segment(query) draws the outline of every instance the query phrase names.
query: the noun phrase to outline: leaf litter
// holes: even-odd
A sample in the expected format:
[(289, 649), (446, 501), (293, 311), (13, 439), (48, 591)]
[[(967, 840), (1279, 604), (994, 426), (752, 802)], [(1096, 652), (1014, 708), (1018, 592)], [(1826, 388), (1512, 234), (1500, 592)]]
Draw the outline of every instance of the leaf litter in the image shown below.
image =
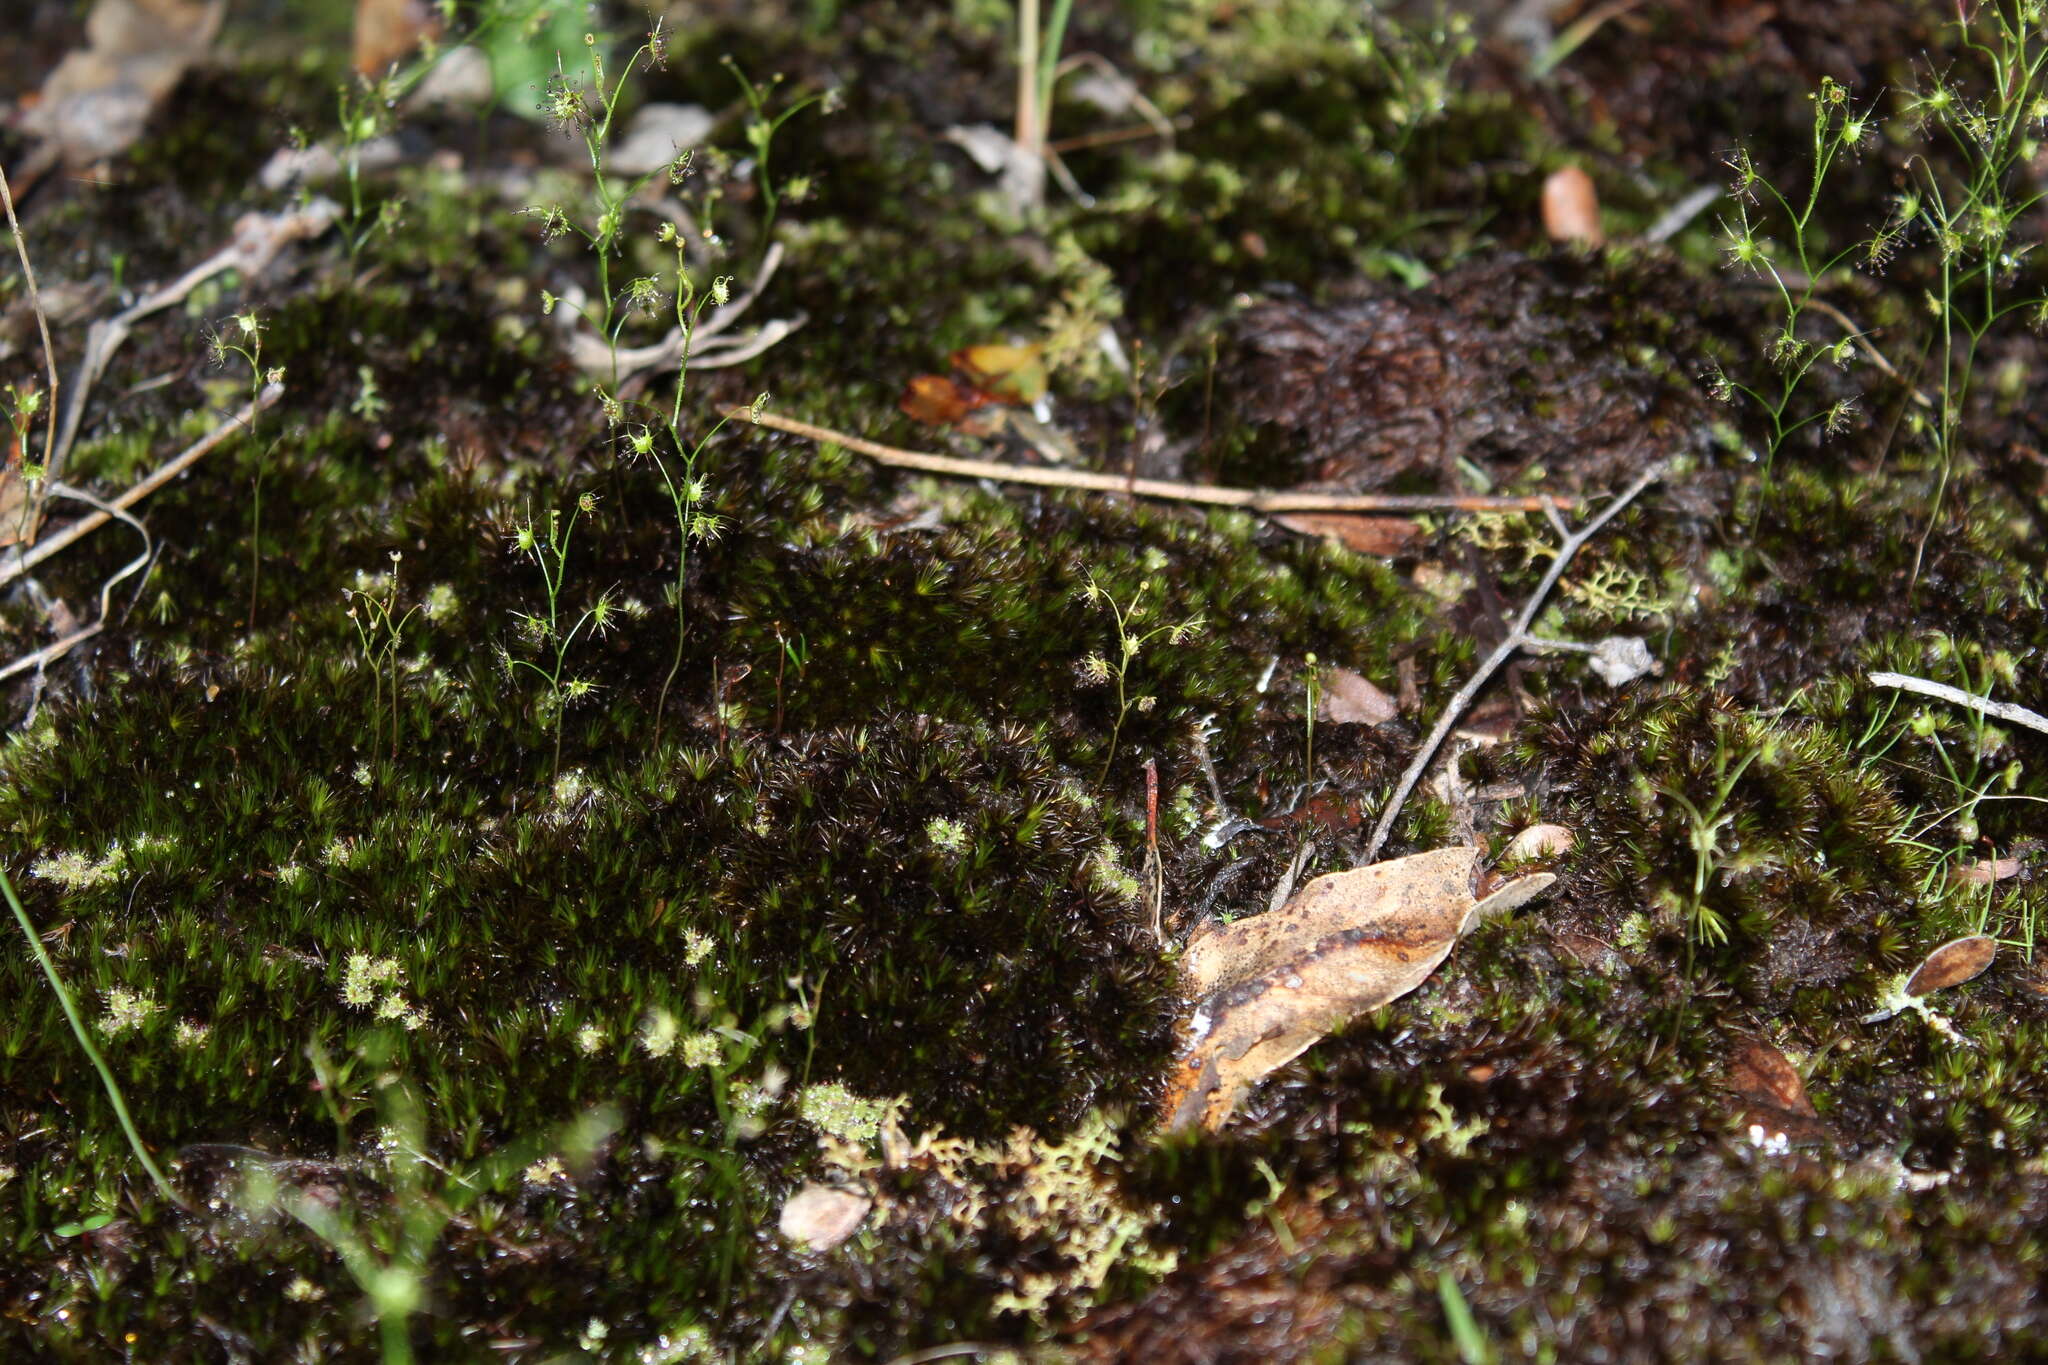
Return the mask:
[(1189, 940), (1182, 966), (1196, 1005), (1186, 1027), (1184, 1050), (1169, 1080), (1164, 1107), (1168, 1130), (1222, 1128), (1248, 1088), (1348, 1022), (1410, 992), (1430, 976), (1463, 935), (1482, 921), (1528, 902), (1555, 879), (1545, 872), (1513, 880), (1482, 901), (1472, 895), (1479, 850), (1469, 846), (1454, 846), (1314, 878), (1278, 909), (1231, 923), (1205, 925)]

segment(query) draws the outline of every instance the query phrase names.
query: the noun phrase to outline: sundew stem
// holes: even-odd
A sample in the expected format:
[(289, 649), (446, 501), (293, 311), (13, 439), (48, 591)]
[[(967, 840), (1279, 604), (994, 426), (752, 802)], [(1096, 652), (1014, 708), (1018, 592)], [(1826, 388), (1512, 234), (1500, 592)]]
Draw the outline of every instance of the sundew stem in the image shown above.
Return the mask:
[(136, 1157), (166, 1200), (182, 1210), (188, 1207), (148, 1151), (125, 1103), (119, 1083), (92, 1040), (71, 992), (63, 981), (18, 896), (4, 865), (0, 865), (0, 886), (19, 926), (58, 1000), (78, 1042), (99, 1075), (117, 1118)]

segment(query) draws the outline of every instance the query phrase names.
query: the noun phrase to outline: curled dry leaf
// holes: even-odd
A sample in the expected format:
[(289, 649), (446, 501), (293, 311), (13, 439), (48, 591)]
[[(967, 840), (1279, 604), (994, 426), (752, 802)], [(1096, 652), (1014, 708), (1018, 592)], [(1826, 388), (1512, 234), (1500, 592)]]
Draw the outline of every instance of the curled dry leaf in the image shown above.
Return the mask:
[[(1439, 965), (1481, 910), (1471, 893), (1478, 852), (1470, 847), (1452, 847), (1315, 878), (1277, 910), (1225, 925), (1207, 925), (1191, 938), (1182, 964), (1197, 1005), (1187, 1029), (1184, 1050), (1169, 1081), (1165, 1104), (1169, 1129), (1221, 1128), (1248, 1087), (1306, 1050), (1331, 1030), (1414, 989)], [(1517, 904), (1535, 891), (1515, 882), (1490, 898), (1488, 904)]]
[(137, 140), (154, 108), (178, 83), (188, 66), (206, 54), (225, 13), (225, 0), (99, 0), (86, 19), (87, 47), (69, 53), (48, 76), (34, 101), (18, 117), (23, 129), (42, 138), (66, 166), (78, 167), (117, 155)]
[(2020, 870), (2020, 860), (2014, 857), (2005, 857), (1979, 860), (1957, 867), (1951, 873), (1952, 878), (1959, 883), (1971, 885), (1985, 885), (2016, 876)]
[(1481, 925), (1506, 916), (1548, 890), (1557, 879), (1553, 873), (1539, 872), (1505, 881), (1491, 878), (1491, 884), (1480, 886), (1481, 895), (1469, 915), (1461, 933), (1468, 934)]
[(1918, 998), (1938, 990), (1971, 980), (1989, 967), (1996, 956), (1997, 942), (1988, 936), (1976, 935), (1954, 939), (1933, 950), (1908, 979), (1904, 987), (1906, 994)]
[(1596, 246), (1604, 241), (1597, 191), (1590, 177), (1580, 167), (1568, 166), (1551, 173), (1545, 180), (1542, 191), (1542, 216), (1546, 232), (1552, 240), (1562, 242), (1577, 241)]
[(1765, 1138), (1779, 1138), (1788, 1143), (1803, 1145), (1826, 1140), (1833, 1135), (1814, 1109), (1799, 1071), (1780, 1049), (1759, 1038), (1742, 1038), (1734, 1046), (1724, 1084), (1729, 1093), (1740, 1102), (1734, 1113), (1739, 1125), (1759, 1130)]
[(1422, 540), (1421, 526), (1408, 517), (1318, 512), (1294, 512), (1273, 515), (1272, 520), (1283, 528), (1301, 534), (1333, 539), (1355, 553), (1384, 557), (1399, 555)]
[(859, 1192), (807, 1182), (785, 1202), (778, 1219), (778, 1229), (784, 1237), (818, 1251), (830, 1250), (845, 1241), (856, 1231), (872, 1207), (872, 1200)]
[(1390, 696), (1360, 674), (1347, 668), (1333, 667), (1324, 670), (1318, 708), (1319, 718), (1331, 724), (1355, 724), (1378, 725), (1394, 720), (1398, 714), (1396, 704)]
[(1502, 862), (1514, 862), (1559, 856), (1570, 851), (1575, 846), (1575, 836), (1569, 828), (1558, 824), (1543, 823), (1529, 826), (1518, 832), (1508, 845), (1502, 856)]

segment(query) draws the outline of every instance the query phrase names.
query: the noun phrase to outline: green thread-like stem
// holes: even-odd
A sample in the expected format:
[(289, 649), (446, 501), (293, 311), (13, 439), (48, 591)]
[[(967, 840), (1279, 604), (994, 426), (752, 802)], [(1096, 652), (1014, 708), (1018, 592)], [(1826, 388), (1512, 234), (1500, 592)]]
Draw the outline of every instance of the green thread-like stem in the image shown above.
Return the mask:
[(188, 1207), (148, 1151), (126, 1106), (119, 1084), (108, 1065), (92, 1041), (72, 995), (60, 976), (19, 898), (4, 865), (0, 865), (0, 887), (32, 951), (56, 995), (79, 1044), (99, 1074), (118, 1120), (137, 1158), (167, 1201), (182, 1209)]

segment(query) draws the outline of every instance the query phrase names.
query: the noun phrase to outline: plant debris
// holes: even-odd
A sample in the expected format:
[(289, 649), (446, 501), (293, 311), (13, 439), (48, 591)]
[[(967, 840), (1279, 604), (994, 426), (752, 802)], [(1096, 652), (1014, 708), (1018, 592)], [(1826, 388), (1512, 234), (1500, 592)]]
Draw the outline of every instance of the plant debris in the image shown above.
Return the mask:
[(1314, 878), (1279, 909), (1224, 925), (1205, 925), (1190, 938), (1182, 965), (1196, 1007), (1186, 1026), (1183, 1054), (1170, 1077), (1163, 1107), (1168, 1129), (1221, 1128), (1249, 1086), (1307, 1050), (1331, 1030), (1414, 989), (1432, 973), (1485, 908), (1518, 903), (1550, 884), (1547, 875), (1522, 879), (1480, 905), (1471, 894), (1478, 850), (1462, 845)]
[(1544, 181), (1541, 199), (1543, 223), (1546, 234), (1554, 241), (1580, 243), (1596, 247), (1604, 243), (1605, 235), (1601, 223), (1598, 195), (1590, 176), (1579, 166), (1567, 166), (1551, 173)]
[(1781, 1050), (1761, 1038), (1739, 1038), (1732, 1050), (1724, 1087), (1740, 1102), (1734, 1118), (1738, 1126), (1748, 1129), (1760, 1146), (1775, 1142), (1803, 1146), (1830, 1140), (1833, 1131), (1819, 1117), (1809, 1098), (1802, 1075)]
[(1394, 699), (1354, 670), (1340, 667), (1324, 669), (1318, 701), (1318, 718), (1336, 725), (1353, 724), (1380, 725), (1396, 719), (1399, 713)]
[(778, 1229), (783, 1236), (817, 1251), (828, 1251), (844, 1242), (856, 1232), (873, 1206), (873, 1201), (866, 1195), (853, 1190), (807, 1182), (785, 1201), (778, 1217)]
[(140, 137), (151, 115), (192, 65), (206, 54), (226, 12), (226, 0), (97, 0), (87, 19), (88, 46), (71, 53), (47, 76), (35, 100), (16, 119), (24, 130), (44, 140), (44, 152), (16, 177), (16, 194), (26, 197), (28, 186), (54, 160), (74, 169), (121, 154)]

